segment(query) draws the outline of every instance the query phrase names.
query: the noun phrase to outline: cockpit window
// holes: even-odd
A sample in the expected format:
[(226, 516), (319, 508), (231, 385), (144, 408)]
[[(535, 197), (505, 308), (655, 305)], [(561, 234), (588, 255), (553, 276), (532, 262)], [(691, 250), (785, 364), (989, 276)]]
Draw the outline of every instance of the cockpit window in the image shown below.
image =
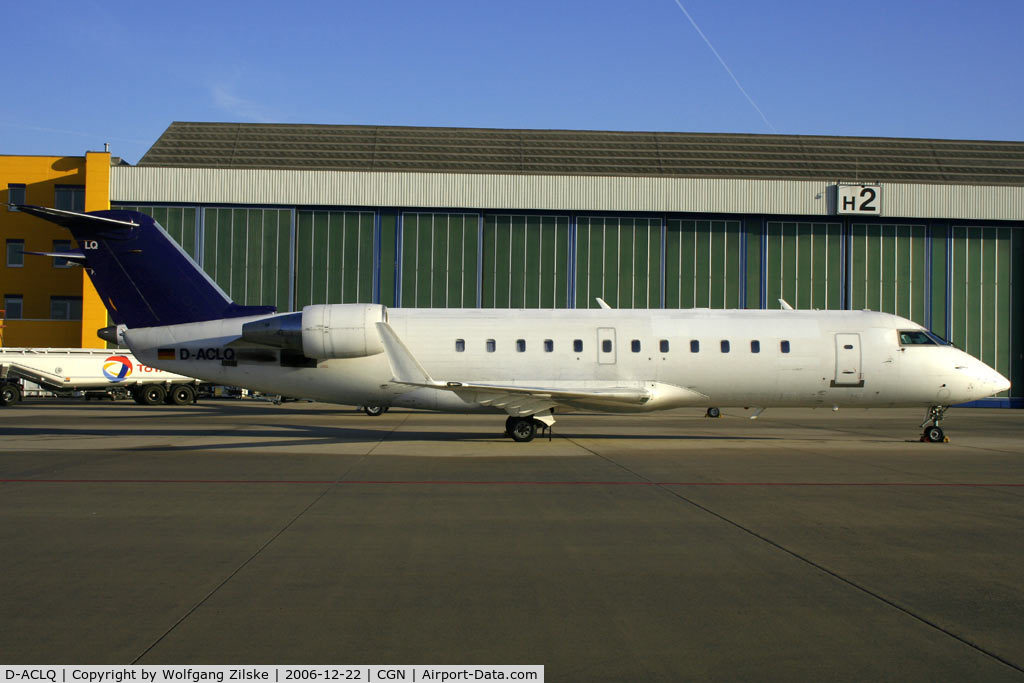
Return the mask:
[(901, 330), (899, 333), (900, 344), (905, 346), (910, 345), (935, 345), (938, 343), (928, 333), (923, 330)]
[(940, 336), (931, 331), (927, 331), (926, 334), (936, 343), (940, 345), (949, 346), (954, 346), (954, 344)]

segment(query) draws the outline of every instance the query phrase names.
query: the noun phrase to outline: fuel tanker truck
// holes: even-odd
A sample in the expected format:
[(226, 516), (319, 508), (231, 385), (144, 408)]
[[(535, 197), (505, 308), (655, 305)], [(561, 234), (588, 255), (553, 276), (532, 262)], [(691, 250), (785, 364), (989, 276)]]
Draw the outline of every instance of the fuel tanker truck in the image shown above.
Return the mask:
[(44, 389), (60, 395), (83, 391), (86, 397), (107, 397), (111, 399), (132, 397), (138, 404), (153, 405), (162, 403), (185, 405), (195, 403), (199, 380), (154, 368), (141, 363), (129, 351), (118, 349), (49, 348), (0, 348), (0, 406), (10, 406), (20, 402), (25, 392), (25, 382), (32, 382)]

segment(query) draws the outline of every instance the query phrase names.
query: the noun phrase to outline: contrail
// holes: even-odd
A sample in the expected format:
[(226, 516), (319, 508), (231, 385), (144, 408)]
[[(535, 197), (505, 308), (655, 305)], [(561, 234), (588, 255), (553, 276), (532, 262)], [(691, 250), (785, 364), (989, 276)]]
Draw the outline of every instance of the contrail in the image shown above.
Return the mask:
[(41, 132), (65, 134), (98, 139), (104, 139), (108, 141), (113, 141), (126, 142), (138, 144), (149, 144), (149, 141), (130, 138), (115, 137), (91, 132), (43, 127), (11, 122), (0, 121), (0, 127), (2, 127)]
[(740, 83), (732, 71), (683, 5), (680, 0), (674, 0), (677, 5), (681, 10), (710, 49), (734, 82), (739, 90), (750, 103), (773, 133), (778, 133), (777, 129), (772, 124)]

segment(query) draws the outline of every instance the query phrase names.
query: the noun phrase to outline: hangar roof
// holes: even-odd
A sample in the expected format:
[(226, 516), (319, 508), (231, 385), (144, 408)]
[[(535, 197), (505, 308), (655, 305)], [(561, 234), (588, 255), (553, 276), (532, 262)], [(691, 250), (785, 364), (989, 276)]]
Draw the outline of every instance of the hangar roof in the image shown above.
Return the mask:
[(140, 160), (138, 166), (247, 169), (271, 169), (589, 176), (630, 176), (855, 181), (1024, 186), (1024, 142), (700, 133), (585, 131), (187, 122), (173, 122)]

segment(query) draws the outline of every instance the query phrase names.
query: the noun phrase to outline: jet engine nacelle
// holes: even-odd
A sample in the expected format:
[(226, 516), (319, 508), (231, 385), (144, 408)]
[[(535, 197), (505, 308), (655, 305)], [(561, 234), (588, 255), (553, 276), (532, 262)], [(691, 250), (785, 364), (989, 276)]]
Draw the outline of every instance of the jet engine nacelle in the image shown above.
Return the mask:
[(301, 329), (302, 351), (305, 356), (320, 360), (336, 358), (350, 358), (368, 356), (382, 353), (384, 349), (375, 323), (387, 321), (385, 306), (377, 304), (330, 304), (326, 305), (312, 305), (304, 307), (301, 314)]

